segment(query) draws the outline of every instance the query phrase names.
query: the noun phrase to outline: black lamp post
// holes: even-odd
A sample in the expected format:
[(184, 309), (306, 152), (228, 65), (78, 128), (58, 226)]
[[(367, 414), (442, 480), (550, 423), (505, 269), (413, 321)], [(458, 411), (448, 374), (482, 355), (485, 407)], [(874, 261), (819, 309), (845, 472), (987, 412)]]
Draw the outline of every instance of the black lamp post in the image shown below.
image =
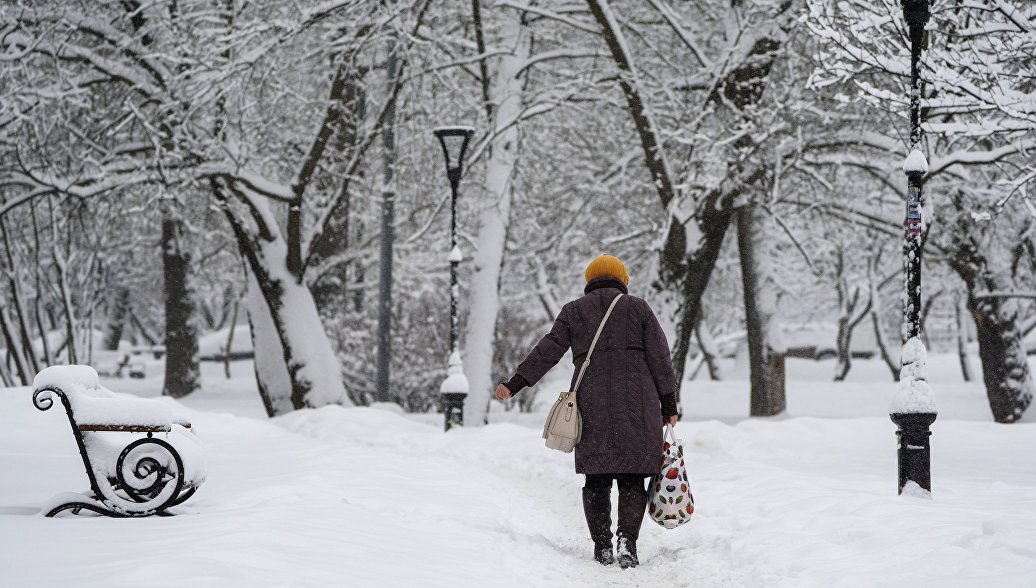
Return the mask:
[(433, 132), (440, 142), (445, 159), (447, 175), (451, 189), (451, 201), (450, 252), (448, 258), (450, 265), (450, 354), (448, 364), (447, 377), (440, 386), (440, 390), (445, 418), (445, 430), (449, 430), (454, 424), (463, 426), (463, 405), (469, 390), (468, 382), (463, 371), (463, 366), (458, 346), (459, 325), (457, 307), (459, 291), (457, 280), (457, 268), (463, 256), (457, 243), (457, 225), (456, 214), (458, 190), (462, 175), (464, 158), (468, 144), (474, 132), (474, 128), (461, 126), (435, 128)]
[(926, 351), (920, 338), (921, 278), (921, 259), (924, 228), (923, 202), (923, 183), (929, 164), (920, 149), (921, 132), (920, 105), (921, 96), (920, 61), (926, 25), (930, 17), (929, 0), (902, 0), (904, 18), (909, 30), (911, 54), (910, 115), (910, 151), (902, 167), (908, 179), (904, 250), (905, 282), (902, 366), (899, 389), (890, 408), (890, 417), (897, 426), (898, 448), (898, 490), (901, 495), (908, 483), (912, 482), (927, 493), (931, 493), (930, 458), (930, 426), (937, 417), (933, 393), (927, 382)]

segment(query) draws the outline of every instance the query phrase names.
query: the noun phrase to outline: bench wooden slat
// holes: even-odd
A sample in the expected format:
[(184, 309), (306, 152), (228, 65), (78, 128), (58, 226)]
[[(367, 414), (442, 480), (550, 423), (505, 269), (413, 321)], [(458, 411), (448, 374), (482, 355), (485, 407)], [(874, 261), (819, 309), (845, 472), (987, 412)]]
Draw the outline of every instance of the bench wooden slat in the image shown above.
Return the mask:
[[(81, 424), (77, 427), (80, 431), (95, 432), (170, 432), (171, 427), (167, 426), (128, 425), (93, 424)], [(189, 429), (191, 428), (191, 424), (187, 422), (177, 422), (177, 424)]]

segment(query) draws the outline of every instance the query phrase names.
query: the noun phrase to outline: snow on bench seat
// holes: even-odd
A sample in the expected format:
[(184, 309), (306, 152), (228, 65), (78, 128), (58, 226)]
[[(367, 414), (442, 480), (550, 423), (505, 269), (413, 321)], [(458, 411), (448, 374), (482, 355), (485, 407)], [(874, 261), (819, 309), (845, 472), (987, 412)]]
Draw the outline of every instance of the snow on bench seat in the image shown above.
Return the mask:
[[(97, 372), (89, 366), (53, 366), (43, 370), (34, 379), (33, 405), (44, 412), (54, 406), (54, 395), (60, 396), (73, 430), (91, 486), (90, 493), (60, 495), (46, 505), (45, 516), (50, 517), (69, 510), (75, 515), (84, 510), (112, 517), (136, 517), (168, 514), (167, 509), (179, 505), (191, 497), (206, 478), (204, 447), (187, 421), (173, 415), (173, 406), (156, 400), (121, 397), (101, 386)], [(147, 433), (146, 438), (134, 438), (126, 433)]]
[(87, 431), (168, 432), (174, 423), (189, 428), (189, 422), (182, 418), (175, 418), (171, 408), (163, 403), (151, 399), (129, 398), (121, 397), (100, 385), (97, 373), (91, 366), (72, 365), (47, 367), (34, 378), (33, 387), (37, 390), (51, 386), (63, 390), (70, 403), (80, 430)]

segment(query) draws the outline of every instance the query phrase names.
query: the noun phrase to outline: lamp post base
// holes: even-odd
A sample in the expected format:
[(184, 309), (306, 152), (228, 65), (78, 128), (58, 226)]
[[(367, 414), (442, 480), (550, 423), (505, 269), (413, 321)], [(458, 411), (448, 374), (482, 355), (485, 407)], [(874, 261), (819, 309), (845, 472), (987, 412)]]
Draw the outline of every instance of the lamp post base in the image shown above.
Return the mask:
[(936, 419), (937, 413), (891, 413), (890, 418), (897, 425), (898, 449), (898, 493), (903, 494), (904, 488), (908, 482), (912, 482), (929, 493), (931, 492), (931, 469), (930, 426)]
[(463, 411), (464, 403), (467, 393), (443, 393), (441, 402), (444, 414), (444, 430), (448, 431), (454, 426), (463, 426)]
[(447, 377), (440, 386), (440, 393), (443, 411), (445, 416), (445, 431), (449, 430), (453, 425), (463, 426), (463, 412), (464, 402), (469, 390), (468, 381), (463, 371), (463, 366), (459, 351), (453, 350), (450, 356), (447, 373)]

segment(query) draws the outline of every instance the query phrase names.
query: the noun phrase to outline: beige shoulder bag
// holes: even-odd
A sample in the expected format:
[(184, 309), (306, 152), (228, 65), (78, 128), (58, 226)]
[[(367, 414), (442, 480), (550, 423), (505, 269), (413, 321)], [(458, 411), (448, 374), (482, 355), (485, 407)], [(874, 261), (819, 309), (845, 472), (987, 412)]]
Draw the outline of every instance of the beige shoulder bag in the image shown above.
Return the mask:
[(612, 302), (602, 320), (596, 333), (582, 365), (573, 390), (560, 394), (550, 411), (543, 430), (543, 435), (546, 447), (568, 453), (572, 452), (574, 448), (580, 441), (582, 429), (582, 419), (578, 408), (576, 395), (585, 372), (590, 362), (593, 351), (608, 319), (618, 301), (624, 295), (620, 293)]

